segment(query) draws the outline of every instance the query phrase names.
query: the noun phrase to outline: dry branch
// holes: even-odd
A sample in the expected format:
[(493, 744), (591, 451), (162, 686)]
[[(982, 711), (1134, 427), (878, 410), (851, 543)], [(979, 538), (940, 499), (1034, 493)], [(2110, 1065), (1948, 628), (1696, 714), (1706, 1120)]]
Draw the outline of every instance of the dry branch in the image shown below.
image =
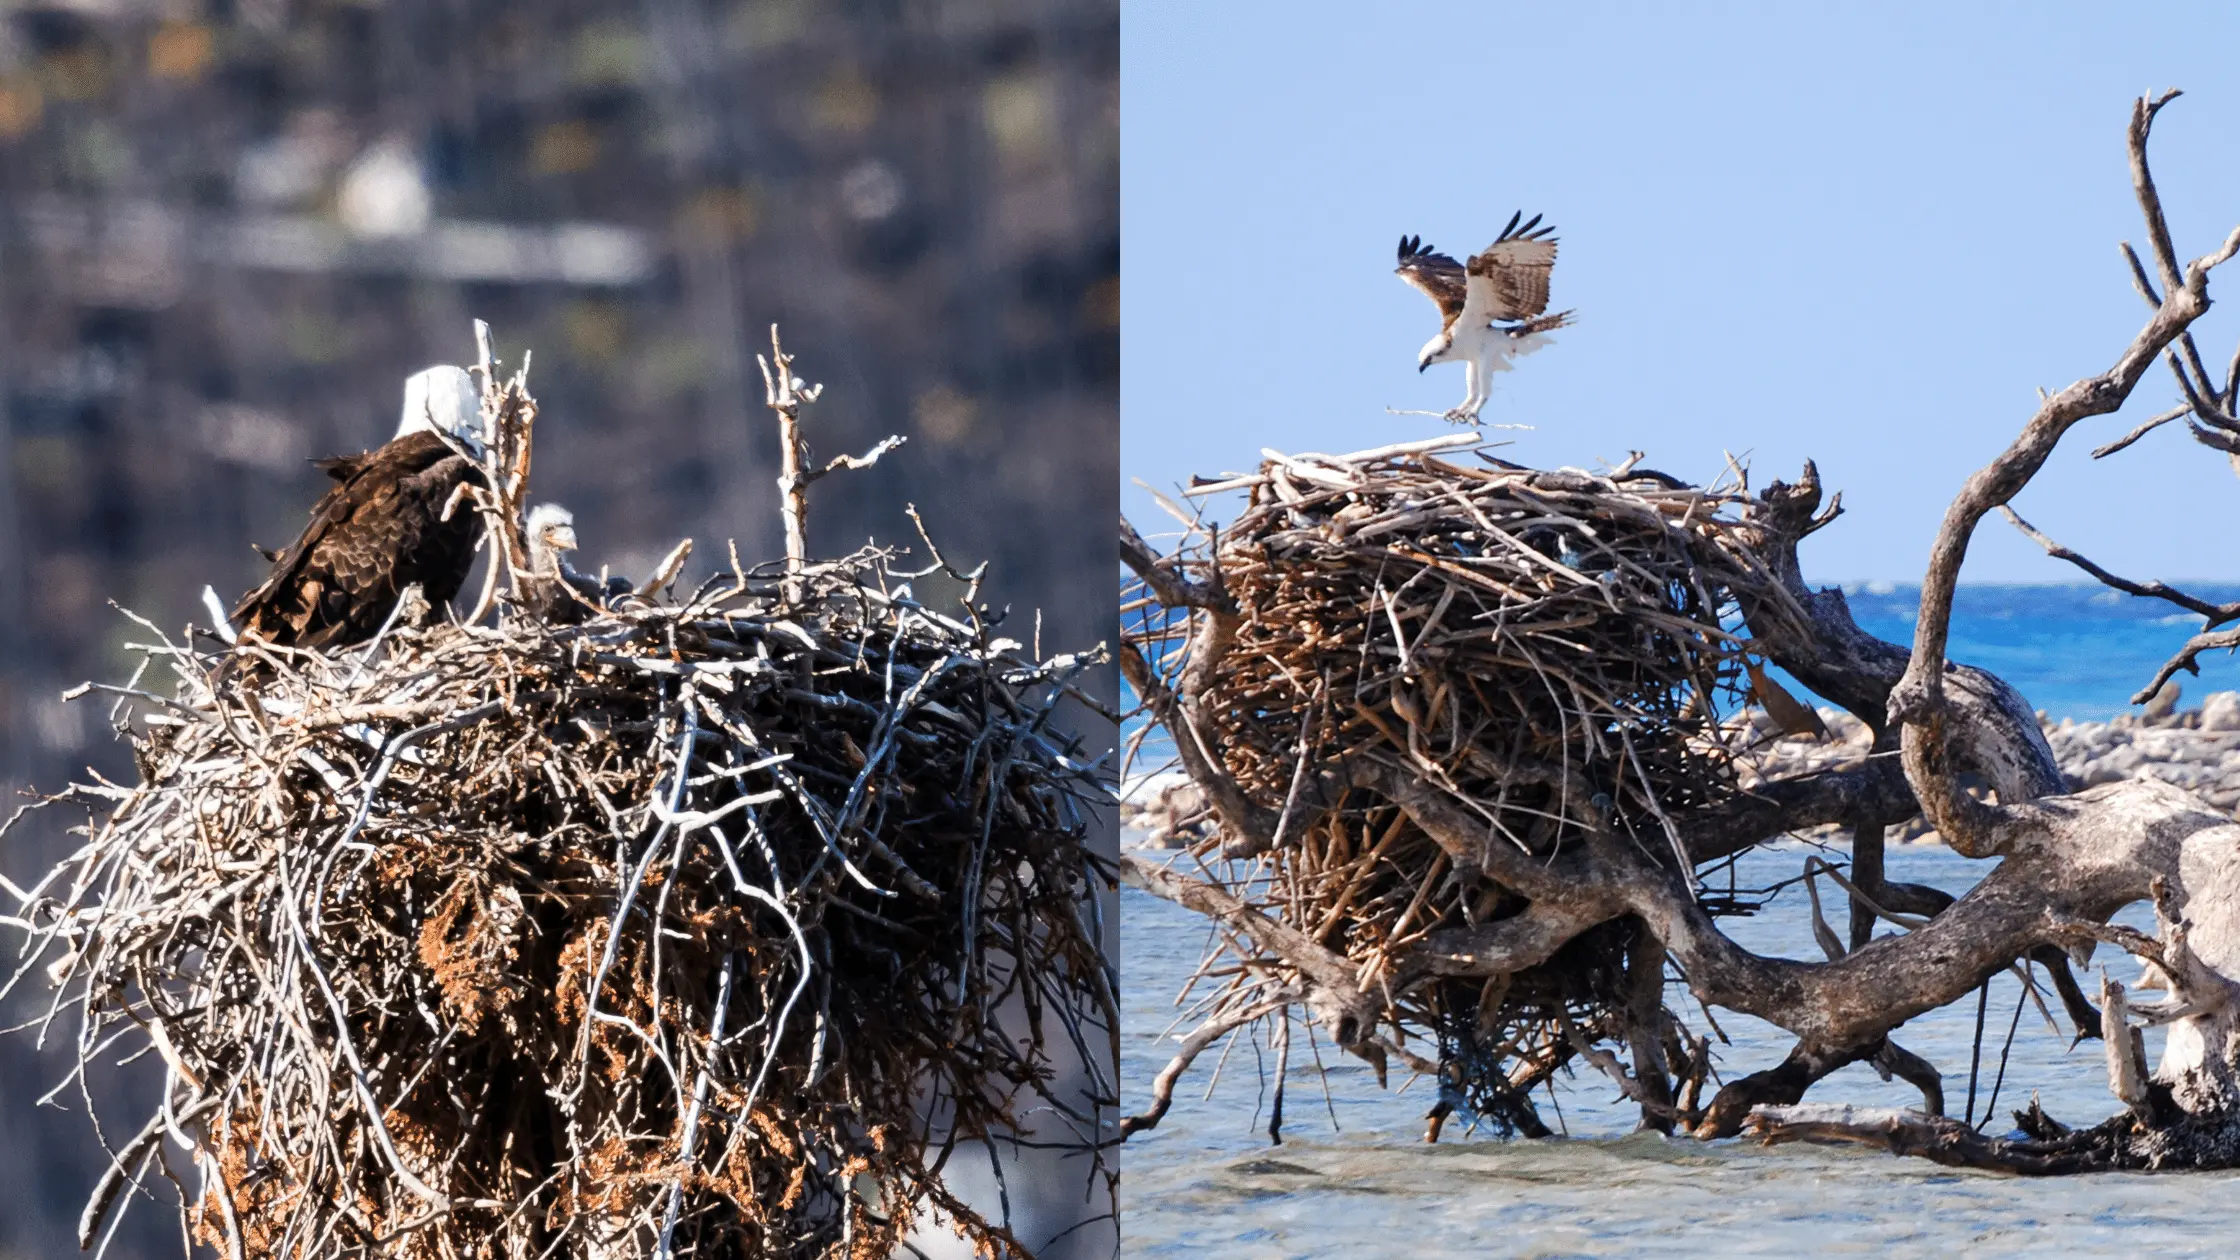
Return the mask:
[[(2240, 252), (2240, 228), (2235, 228), (2218, 249), (2180, 269), (2148, 162), (2148, 142), (2154, 116), (2178, 94), (2175, 90), (2135, 102), (2126, 140), (2133, 181), (2164, 288), (2159, 296), (2131, 253), (2135, 279), (2155, 310), (2147, 325), (2106, 372), (2076, 382), (2045, 400), (2008, 449), (1969, 478), (1948, 508), (1934, 542), (1924, 578), (1911, 661), (1890, 699), (1890, 718), (1905, 725), (1903, 745), (1908, 776), (1928, 818), (1956, 850), (1971, 857), (2001, 853), (2011, 836), (1995, 812), (1955, 789), (1955, 757), (1947, 745), (1949, 729), (1959, 725), (1945, 710), (1944, 671), (1953, 597), (1970, 537), (1984, 514), (2011, 501), (2044, 464), (2067, 431), (2084, 420), (2119, 410), (2153, 361), (2182, 336), (2191, 355), (2190, 325), (2209, 309), (2208, 272)], [(2220, 390), (2203, 379), (2197, 391), (2181, 368), (2179, 375), (2198, 417), (2210, 413), (2201, 395), (2219, 396)]]

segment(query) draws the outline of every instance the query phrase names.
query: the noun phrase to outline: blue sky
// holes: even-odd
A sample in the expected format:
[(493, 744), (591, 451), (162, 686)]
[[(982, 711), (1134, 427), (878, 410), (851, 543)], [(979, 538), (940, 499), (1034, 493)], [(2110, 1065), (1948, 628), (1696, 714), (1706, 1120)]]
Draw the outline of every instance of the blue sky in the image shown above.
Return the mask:
[[(1385, 407), (1444, 409), (1464, 394), (1459, 365), (1415, 372), (1416, 350), (1438, 327), (1434, 307), (1391, 274), (1395, 240), (1414, 232), (1460, 257), (1484, 245), (1516, 209), (1545, 213), (1561, 230), (1553, 302), (1580, 310), (1580, 325), (1500, 379), (1485, 420), (1536, 425), (1503, 454), (1532, 464), (1592, 466), (1644, 449), (1650, 466), (1696, 480), (1717, 474), (1726, 450), (1749, 459), (1756, 481), (1793, 474), (1807, 455), (1845, 496), (1846, 517), (1806, 545), (1812, 580), (1917, 579), (1942, 508), (1962, 480), (2009, 441), (2048, 390), (2106, 368), (2145, 321), (2116, 243), (2146, 245), (2124, 163), (2123, 130), (2133, 96), (2170, 85), (2188, 90), (2160, 116), (2152, 156), (2181, 256), (2208, 253), (2240, 219), (2240, 81), (2231, 74), (2240, 7), (2159, 5), (2151, 22), (2125, 6), (2069, 4), (1683, 5), (1221, 3), (1128, 0), (1123, 29), (1123, 476), (1159, 485), (1255, 463), (1259, 449), (1346, 451), (1446, 430), (1437, 418), (1388, 416)], [(2240, 482), (2223, 459), (2170, 426), (2108, 461), (2086, 452), (2175, 400), (2175, 382), (2158, 366), (2123, 415), (2082, 425), (2016, 505), (2036, 525), (2108, 566), (2139, 577), (2239, 579)], [(1964, 577), (1977, 581), (2076, 581), (1996, 517), (1980, 528)], [(2227, 303), (2196, 328), (2206, 356), (2221, 365), (2240, 333), (2240, 262), (2211, 280)], [(1148, 532), (1166, 520), (1131, 483), (1122, 506)]]

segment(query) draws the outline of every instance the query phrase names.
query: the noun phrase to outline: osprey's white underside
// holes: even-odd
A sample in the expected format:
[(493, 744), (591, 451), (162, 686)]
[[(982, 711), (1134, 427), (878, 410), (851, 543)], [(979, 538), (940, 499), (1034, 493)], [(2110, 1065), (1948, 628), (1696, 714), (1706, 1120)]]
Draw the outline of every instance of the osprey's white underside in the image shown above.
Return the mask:
[(1488, 324), (1470, 326), (1458, 321), (1450, 341), (1441, 347), (1445, 332), (1426, 347), (1428, 363), (1463, 362), (1466, 368), (1466, 398), (1448, 414), (1450, 419), (1474, 420), (1490, 395), (1493, 373), (1510, 369), (1515, 358), (1535, 352), (1552, 339), (1545, 333), (1514, 335), (1506, 329)]

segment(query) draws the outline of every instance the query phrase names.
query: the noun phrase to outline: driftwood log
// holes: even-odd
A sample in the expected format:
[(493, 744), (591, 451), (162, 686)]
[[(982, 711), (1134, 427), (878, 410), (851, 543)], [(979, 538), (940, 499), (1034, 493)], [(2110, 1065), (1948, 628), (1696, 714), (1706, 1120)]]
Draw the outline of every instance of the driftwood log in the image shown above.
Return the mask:
[[(2205, 367), (2188, 329), (2208, 309), (2208, 273), (2240, 250), (2240, 229), (2204, 258), (2180, 265), (2146, 161), (2151, 124), (2174, 92), (2134, 104), (2127, 143), (2153, 269), (2124, 247), (2151, 317), (2110, 368), (2047, 397), (2010, 448), (1967, 481), (1936, 534), (1912, 650), (1862, 633), (1837, 590), (1811, 590), (1795, 559), (1798, 542), (1836, 517), (1809, 462), (1796, 482), (1691, 488), (1628, 464), (1604, 474), (1528, 470), (1469, 455), (1452, 438), (1339, 457), (1268, 455), (1258, 473), (1190, 491), (1249, 490), (1245, 512), (1220, 530), (1192, 522), (1179, 549), (1162, 555), (1122, 521), (1121, 553), (1137, 577), (1122, 669), (1215, 814), (1193, 867), (1128, 860), (1125, 880), (1218, 921), (1227, 945), (1192, 984), (1219, 978), (1130, 1132), (1158, 1124), (1192, 1059), (1241, 1029), (1298, 1011), (1335, 1044), (1382, 1067), (1394, 1057), (1441, 1080), (1431, 1129), (1457, 1108), (1512, 1132), (1541, 1132), (1527, 1092), (1574, 1059), (1610, 1073), (1652, 1126), (1716, 1138), (1752, 1126), (1768, 1140), (1855, 1141), (1971, 1166), (2039, 1173), (2139, 1167), (2228, 1167), (2240, 1159), (2240, 823), (2181, 789), (2139, 778), (2069, 794), (2029, 703), (2003, 680), (1945, 658), (1954, 589), (1976, 524), (2022, 490), (2071, 427), (2121, 408), (2158, 358), (2168, 359), (2186, 402), (2100, 449), (2107, 456), (2174, 419), (2240, 466), (2240, 355), (2220, 383)], [(1945, 1116), (1938, 1071), (1895, 1041), (1911, 1018), (1971, 996), (1996, 972), (2046, 970), (2080, 1036), (2105, 1036), (2111, 1088), (2126, 1110), (2105, 1124), (2073, 1131), (2033, 1110), (2007, 1140)], [(1790, 831), (1832, 823), (1852, 831), (1845, 931), (1818, 913), (1822, 864), (1808, 865), (1820, 962), (1763, 956), (1736, 945), (1718, 921), (1736, 910), (1702, 878), (1722, 861)], [(1859, 764), (1738, 788), (1733, 710), (1751, 701), (1782, 721), (1811, 716), (1763, 672), (1768, 661), (1868, 724), (1876, 742)], [(1706, 1091), (1707, 1040), (1661, 1000), (1671, 974), (1704, 1006), (1749, 1013), (1796, 1035), (1785, 1062)], [(1885, 877), (1882, 829), (1920, 811), (1957, 853), (2002, 860), (1962, 899)], [(1919, 1111), (1870, 1113), (1798, 1103), (1830, 1071), (1863, 1060), (1922, 1088)], [(2052, 551), (2119, 589), (2203, 613), (2210, 623), (2140, 694), (2212, 649), (2240, 644), (2240, 610), (2116, 576), (2032, 531)], [(2095, 1005), (2069, 970), (2104, 942), (2153, 962), (2169, 993), (2158, 1005), (2135, 1006), (2110, 982)], [(2107, 926), (2111, 915), (2142, 900), (2157, 906), (2157, 936)], [(2164, 1060), (2150, 1071), (2135, 1032), (2142, 1021), (2170, 1028)]]

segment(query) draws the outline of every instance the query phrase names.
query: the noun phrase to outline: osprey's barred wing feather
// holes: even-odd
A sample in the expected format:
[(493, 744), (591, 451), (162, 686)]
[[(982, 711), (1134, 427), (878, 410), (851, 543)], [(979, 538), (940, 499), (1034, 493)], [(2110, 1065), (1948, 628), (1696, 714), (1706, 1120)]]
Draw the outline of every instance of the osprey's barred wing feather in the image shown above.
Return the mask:
[(1466, 274), (1463, 265), (1452, 257), (1435, 251), (1418, 237), (1404, 236), (1399, 243), (1397, 274), (1407, 282), (1433, 300), (1439, 307), (1444, 325), (1451, 325), (1462, 312), (1467, 298)]
[(1489, 320), (1517, 320), (1539, 316), (1547, 309), (1550, 274), (1558, 252), (1553, 225), (1540, 226), (1540, 215), (1520, 225), (1521, 211), (1512, 218), (1495, 242), (1469, 260), (1466, 268), (1468, 289), (1465, 307), (1482, 309)]

